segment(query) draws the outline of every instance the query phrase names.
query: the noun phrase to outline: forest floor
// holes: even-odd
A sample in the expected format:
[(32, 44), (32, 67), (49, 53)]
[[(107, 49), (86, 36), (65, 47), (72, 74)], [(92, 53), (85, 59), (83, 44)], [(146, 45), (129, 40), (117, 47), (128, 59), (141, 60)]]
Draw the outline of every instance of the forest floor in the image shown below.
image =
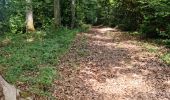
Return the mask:
[(81, 33), (77, 35), (77, 38), (73, 44), (69, 52), (62, 57), (59, 62), (59, 69), (60, 79), (55, 80), (55, 89), (54, 93), (55, 97), (61, 100), (170, 100), (170, 66), (161, 60), (160, 56), (163, 52), (167, 52), (165, 47), (161, 46), (157, 46), (153, 44), (150, 44), (140, 41), (136, 38), (118, 30), (113, 28), (103, 28), (93, 27), (89, 32), (85, 33)]

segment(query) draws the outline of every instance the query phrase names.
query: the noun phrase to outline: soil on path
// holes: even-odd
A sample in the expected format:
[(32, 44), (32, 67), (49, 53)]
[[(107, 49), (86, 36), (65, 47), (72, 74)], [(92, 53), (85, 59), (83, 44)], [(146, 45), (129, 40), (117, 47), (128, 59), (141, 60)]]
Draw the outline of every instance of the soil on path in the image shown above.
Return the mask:
[(92, 28), (89, 32), (85, 33), (78, 34), (77, 38), (69, 52), (62, 57), (60, 61), (59, 67), (60, 79), (55, 81), (55, 91), (54, 96), (59, 100), (170, 100), (170, 67), (161, 61), (157, 56), (157, 52), (148, 52), (143, 46), (139, 45), (138, 41), (129, 36), (126, 36), (124, 33), (112, 28)]

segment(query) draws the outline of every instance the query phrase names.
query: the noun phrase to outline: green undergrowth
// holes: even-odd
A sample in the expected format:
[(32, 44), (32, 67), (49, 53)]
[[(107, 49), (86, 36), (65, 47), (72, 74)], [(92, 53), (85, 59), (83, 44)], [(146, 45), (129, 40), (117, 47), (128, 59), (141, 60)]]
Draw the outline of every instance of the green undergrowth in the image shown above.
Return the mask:
[(155, 39), (154, 42), (160, 45), (163, 45), (167, 47), (168, 48), (170, 48), (170, 39)]
[[(170, 39), (156, 39), (152, 40), (152, 43), (156, 44), (158, 46), (164, 46), (167, 50), (166, 51), (168, 52), (164, 52), (160, 57), (160, 59), (161, 59), (169, 65), (170, 65)], [(151, 49), (149, 50), (156, 51), (157, 53), (158, 48), (159, 47), (151, 47)], [(160, 50), (162, 50), (161, 48)], [(164, 51), (164, 50), (163, 49), (163, 51)]]
[(165, 53), (165, 54), (161, 56), (161, 59), (167, 63), (169, 66), (170, 64), (170, 51), (169, 53)]
[(143, 47), (145, 48), (150, 52), (156, 52), (154, 53), (158, 52), (159, 48), (156, 46), (150, 43), (143, 43)]
[(154, 43), (165, 46), (168, 50), (167, 51), (167, 52), (163, 54), (160, 58), (164, 61), (169, 65), (170, 65), (170, 39), (157, 39), (153, 41), (155, 42)]
[[(153, 39), (149, 38), (145, 40), (142, 40), (142, 42), (137, 43), (143, 46), (141, 47), (143, 47), (149, 52), (154, 53), (158, 53), (160, 51), (168, 51), (166, 52), (161, 52), (164, 54), (160, 55), (159, 54), (160, 59), (167, 63), (169, 66), (170, 64), (170, 39), (166, 38), (165, 39), (163, 38), (156, 39), (152, 38)], [(129, 32), (128, 34), (132, 36), (138, 37), (142, 37), (140, 33), (136, 32)], [(164, 46), (166, 50), (162, 50), (160, 47), (160, 46)]]
[(34, 33), (16, 34), (8, 34), (0, 37), (0, 72), (5, 78), (8, 82), (14, 84), (18, 87), (31, 93), (40, 94), (45, 94), (49, 92), (53, 82), (54, 78), (58, 78), (57, 68), (58, 58), (69, 49), (70, 45), (74, 39), (75, 36), (78, 31), (76, 30), (71, 30), (64, 28), (60, 28), (62, 29), (54, 30), (42, 31), (38, 31)]
[[(153, 42), (151, 42), (147, 41), (146, 43), (142, 43), (142, 46), (149, 52), (153, 53), (157, 53), (160, 59), (166, 63), (166, 64), (170, 65), (170, 56), (169, 47), (170, 45), (168, 44), (164, 44), (164, 42), (163, 41), (165, 40), (160, 40), (162, 41), (158, 40), (153, 40)], [(164, 47), (165, 50), (163, 50), (159, 47), (161, 46), (165, 46), (165, 49)], [(160, 56), (158, 52), (161, 52), (161, 54)], [(163, 52), (163, 51), (167, 51), (168, 52)]]

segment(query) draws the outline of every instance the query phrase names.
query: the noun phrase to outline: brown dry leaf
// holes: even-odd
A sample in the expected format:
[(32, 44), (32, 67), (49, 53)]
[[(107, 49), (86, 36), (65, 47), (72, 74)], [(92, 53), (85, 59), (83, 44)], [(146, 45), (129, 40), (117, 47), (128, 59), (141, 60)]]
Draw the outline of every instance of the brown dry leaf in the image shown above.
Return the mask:
[[(60, 68), (60, 74), (63, 79), (56, 80), (55, 83), (56, 86), (54, 94), (58, 100), (63, 100), (170, 100), (170, 66), (167, 65), (160, 61), (157, 55), (161, 52), (157, 53), (153, 53), (149, 52), (141, 45), (139, 45), (139, 40), (135, 38), (117, 30), (113, 28), (96, 28), (91, 29), (88, 33), (81, 33), (77, 35), (77, 38), (73, 44), (69, 52), (62, 57), (61, 57), (59, 66)], [(162, 48), (157, 50), (163, 49)]]

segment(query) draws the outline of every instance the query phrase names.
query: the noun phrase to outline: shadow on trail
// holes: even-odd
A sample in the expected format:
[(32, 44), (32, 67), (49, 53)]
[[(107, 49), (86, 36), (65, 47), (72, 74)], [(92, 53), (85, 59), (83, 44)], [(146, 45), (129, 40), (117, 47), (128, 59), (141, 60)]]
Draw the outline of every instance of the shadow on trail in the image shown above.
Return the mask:
[[(122, 32), (116, 30), (111, 28), (93, 28), (90, 32), (86, 33), (79, 34), (74, 44), (70, 50), (70, 52), (63, 56), (60, 62), (60, 75), (62, 79), (56, 81), (55, 96), (60, 100), (170, 100), (170, 67), (165, 64), (158, 59), (155, 55), (150, 53), (145, 50), (140, 46), (139, 47), (135, 40), (131, 40), (127, 37), (122, 37)], [(81, 42), (84, 37), (86, 38), (86, 42)]]

